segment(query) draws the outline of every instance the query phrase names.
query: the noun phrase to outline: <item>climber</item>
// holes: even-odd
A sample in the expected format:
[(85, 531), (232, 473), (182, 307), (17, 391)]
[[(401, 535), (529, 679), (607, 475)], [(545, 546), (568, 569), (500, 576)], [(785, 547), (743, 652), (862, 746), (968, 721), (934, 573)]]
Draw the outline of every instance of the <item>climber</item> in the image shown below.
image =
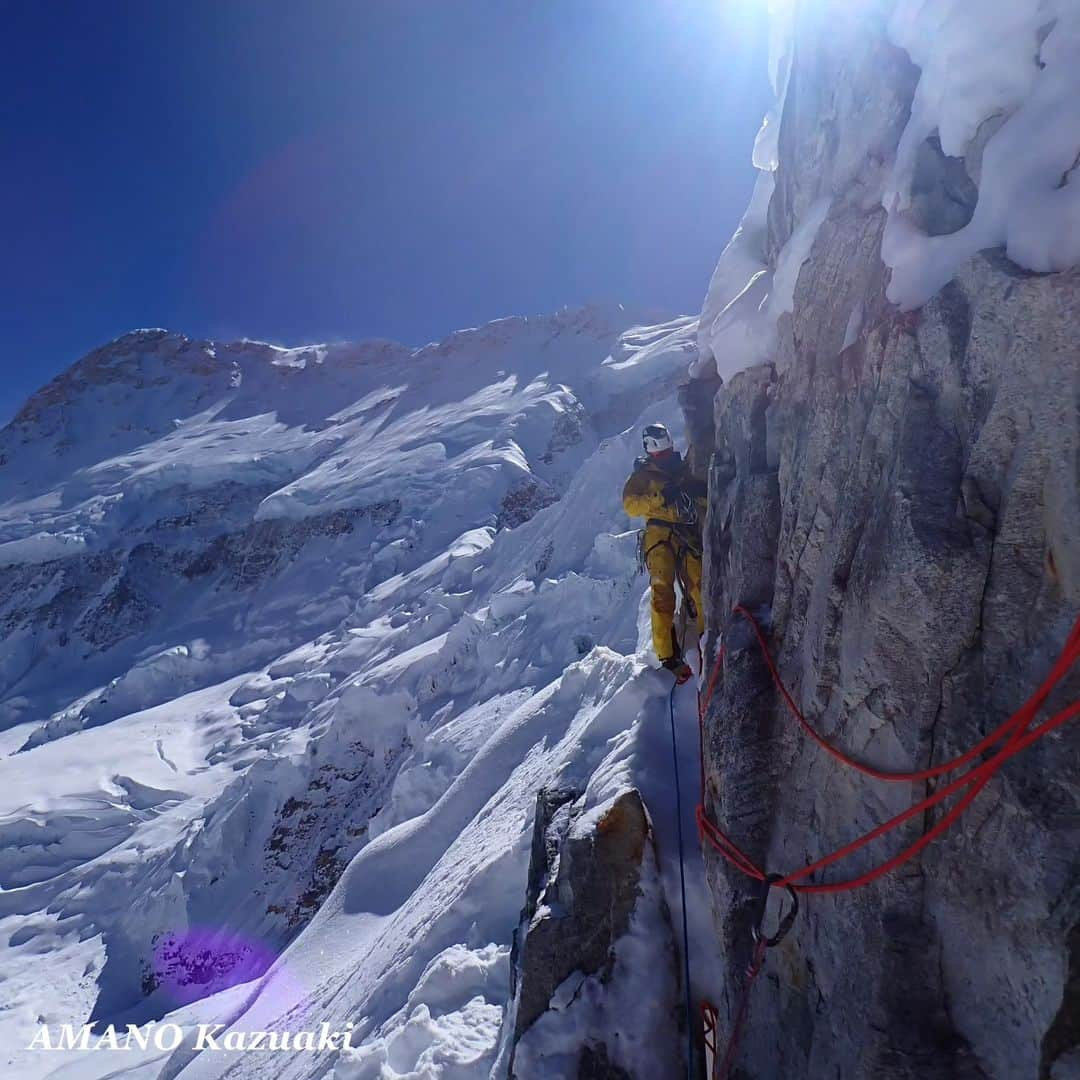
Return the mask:
[(702, 526), (705, 510), (706, 485), (692, 474), (681, 456), (674, 448), (670, 434), (662, 424), (651, 424), (643, 429), (644, 456), (638, 458), (623, 491), (623, 506), (629, 516), (646, 518), (641, 544), (642, 560), (650, 576), (653, 643), (657, 658), (674, 676), (678, 685), (684, 683), (693, 676), (689, 665), (685, 662), (675, 626), (676, 603), (675, 582), (679, 582), (689, 616), (696, 619), (699, 634), (705, 628), (701, 601), (702, 553)]

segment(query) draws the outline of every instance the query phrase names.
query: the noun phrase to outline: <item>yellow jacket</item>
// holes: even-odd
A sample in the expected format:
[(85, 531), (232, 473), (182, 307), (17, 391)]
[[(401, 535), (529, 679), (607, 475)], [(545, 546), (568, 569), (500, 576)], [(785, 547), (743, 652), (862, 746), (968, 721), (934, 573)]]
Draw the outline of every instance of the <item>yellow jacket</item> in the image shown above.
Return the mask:
[[(623, 491), (623, 506), (629, 515), (647, 519), (641, 538), (640, 555), (650, 577), (652, 636), (657, 658), (664, 664), (682, 656), (682, 642), (675, 624), (677, 601), (674, 585), (678, 581), (696, 619), (699, 634), (705, 630), (701, 597), (702, 560), (702, 528), (706, 507), (706, 486), (692, 474), (680, 455), (673, 452), (659, 459), (646, 456), (638, 459)], [(678, 504), (681, 494), (690, 495), (697, 518), (693, 523), (684, 519), (689, 516)], [(665, 498), (664, 491), (668, 488), (672, 500)]]
[[(659, 460), (646, 456), (636, 459), (634, 470), (623, 488), (623, 506), (629, 516), (645, 518), (649, 525), (667, 523), (676, 527), (671, 530), (679, 539), (692, 544), (700, 550), (701, 525), (706, 511), (705, 485), (692, 474), (679, 454), (673, 452), (670, 458)], [(665, 499), (663, 492), (668, 485), (673, 485), (693, 498), (697, 512), (697, 522), (691, 526), (683, 521), (678, 507)]]

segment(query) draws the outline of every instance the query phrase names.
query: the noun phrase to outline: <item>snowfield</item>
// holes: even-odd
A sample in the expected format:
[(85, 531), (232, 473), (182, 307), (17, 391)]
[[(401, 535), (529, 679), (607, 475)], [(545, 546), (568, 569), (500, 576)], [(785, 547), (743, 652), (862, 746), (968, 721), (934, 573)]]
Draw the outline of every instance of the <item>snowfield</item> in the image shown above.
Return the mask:
[[(0, 437), (0, 610), (5, 632), (0, 654), (0, 974), (5, 990), (0, 1026), (5, 1075), (75, 1077), (335, 1076), (347, 1080), (489, 1077), (505, 1049), (510, 945), (524, 901), (536, 791), (555, 780), (576, 785), (596, 812), (635, 784), (652, 812), (662, 855), (652, 883), (679, 912), (667, 676), (649, 667), (646, 584), (636, 571), (636, 535), (619, 498), (647, 420), (679, 426), (673, 391), (696, 347), (696, 319), (653, 324), (622, 310), (589, 308), (546, 318), (504, 320), (414, 352), (386, 342), (285, 351), (253, 342), (227, 346), (142, 330), (98, 351), (34, 397)], [(587, 1009), (601, 1013), (638, 1069), (667, 1048), (660, 1001), (608, 1002), (577, 985), (520, 1045), (518, 1075), (569, 1076), (577, 1062), (559, 1055)], [(42, 1024), (183, 1025), (187, 1038), (177, 1049), (28, 1051)], [(351, 1029), (351, 1047), (263, 1055), (197, 1047), (196, 1024), (212, 1024), (220, 1047), (230, 1031)], [(690, 867), (696, 974), (706, 992), (713, 946), (703, 874)], [(619, 947), (620, 964), (662, 964), (657, 928), (635, 925)], [(677, 705), (685, 776), (696, 776), (697, 737), (692, 688)]]

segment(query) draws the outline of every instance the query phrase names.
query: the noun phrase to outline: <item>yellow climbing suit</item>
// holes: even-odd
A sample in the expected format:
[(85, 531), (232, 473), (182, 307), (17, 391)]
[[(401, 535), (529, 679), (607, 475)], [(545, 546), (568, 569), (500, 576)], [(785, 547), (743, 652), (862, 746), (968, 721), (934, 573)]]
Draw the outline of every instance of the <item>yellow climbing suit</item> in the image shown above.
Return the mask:
[[(689, 602), (700, 634), (704, 628), (701, 594), (702, 562), (702, 524), (706, 510), (705, 485), (692, 474), (679, 454), (673, 451), (661, 458), (642, 457), (635, 460), (635, 468), (623, 489), (623, 505), (629, 516), (646, 518), (642, 547), (644, 563), (650, 575), (653, 643), (657, 657), (661, 662), (683, 655), (675, 628), (676, 598), (674, 586), (677, 579)], [(663, 494), (677, 488), (691, 497), (696, 513), (694, 524), (684, 522), (686, 515)]]

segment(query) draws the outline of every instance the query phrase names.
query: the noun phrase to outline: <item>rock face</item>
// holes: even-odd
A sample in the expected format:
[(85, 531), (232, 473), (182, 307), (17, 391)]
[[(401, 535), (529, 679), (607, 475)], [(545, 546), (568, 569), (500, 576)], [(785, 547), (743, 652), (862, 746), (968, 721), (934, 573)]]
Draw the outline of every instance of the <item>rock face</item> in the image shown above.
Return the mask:
[[(640, 1052), (633, 1052), (633, 1040), (643, 1039), (654, 1043), (645, 1061), (662, 1062), (667, 1075), (678, 1075), (679, 1053), (673, 1009), (655, 1008), (655, 1002), (672, 1004), (677, 993), (674, 952), (669, 919), (657, 886), (652, 830), (639, 792), (628, 789), (596, 813), (583, 816), (575, 790), (542, 790), (538, 795), (526, 904), (514, 946), (512, 961), (514, 1023), (509, 1076), (522, 1080), (559, 1076), (590, 1080), (647, 1080), (625, 1061), (644, 1064)], [(635, 923), (649, 948), (657, 951), (660, 961), (649, 969), (649, 993), (631, 981), (642, 978), (639, 964), (627, 962), (627, 945)], [(650, 1022), (645, 1023), (624, 1007), (627, 997), (649, 1002)]]
[[(889, 274), (879, 255), (884, 213), (868, 192), (875, 159), (892, 153), (910, 101), (913, 71), (872, 20), (890, 5), (870, 4), (856, 36), (806, 27), (796, 44), (768, 225), (775, 255), (804, 207), (827, 194), (831, 206), (798, 277), (793, 313), (780, 317), (775, 362), (740, 373), (715, 395), (716, 449), (711, 466), (705, 578), (709, 624), (726, 646), (724, 673), (706, 721), (707, 810), (769, 871), (794, 870), (858, 837), (934, 791), (934, 783), (883, 783), (841, 765), (802, 735), (777, 693), (747, 623), (732, 608), (743, 603), (761, 618), (783, 678), (803, 712), (833, 743), (880, 769), (902, 772), (944, 762), (970, 748), (1022, 704), (1046, 676), (1080, 608), (1080, 271), (1032, 275), (993, 250), (979, 254), (921, 310), (902, 315), (884, 298)], [(1008, 763), (947, 835), (891, 875), (853, 892), (806, 897), (799, 921), (757, 982), (739, 1063), (745, 1077), (1028, 1078), (1076, 1076), (1080, 1052), (1080, 732), (1068, 725)], [(946, 159), (929, 143), (920, 161), (913, 211), (928, 234), (960, 228), (970, 213), (978, 162)], [(716, 857), (709, 872), (718, 926), (731, 962), (720, 1030), (728, 1031), (743, 983), (753, 892), (747, 879)], [(952, 803), (946, 802), (812, 880), (845, 881), (878, 864), (925, 833)], [(1044, 716), (1080, 697), (1080, 675), (1074, 672), (1052, 697)]]

